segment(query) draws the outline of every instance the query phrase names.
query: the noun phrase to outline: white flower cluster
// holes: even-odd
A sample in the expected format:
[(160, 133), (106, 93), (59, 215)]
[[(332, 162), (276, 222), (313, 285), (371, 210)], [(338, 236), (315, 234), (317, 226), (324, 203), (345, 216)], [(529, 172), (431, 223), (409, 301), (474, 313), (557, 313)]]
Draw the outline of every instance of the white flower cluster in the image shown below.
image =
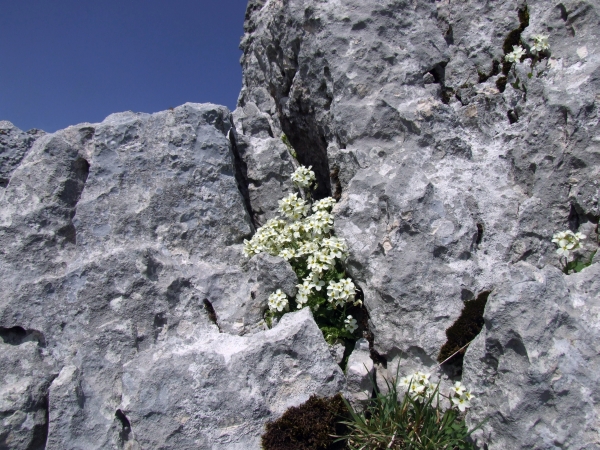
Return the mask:
[(292, 181), (300, 188), (311, 188), (316, 181), (315, 173), (311, 170), (312, 166), (307, 167), (301, 166), (296, 169), (296, 170), (291, 177)]
[[(430, 375), (420, 372), (414, 374), (400, 379), (399, 385), (404, 388), (413, 399), (429, 399), (436, 391), (437, 386), (429, 381)], [(451, 389), (448, 398), (453, 406), (457, 407), (462, 412), (471, 406), (470, 402), (474, 397), (461, 382), (457, 381)]]
[(278, 289), (273, 293), (269, 295), (268, 301), (268, 305), (270, 309), (274, 311), (276, 310), (280, 312), (288, 308), (288, 302), (286, 294), (279, 289)]
[(403, 387), (413, 399), (420, 398), (428, 398), (433, 395), (437, 386), (429, 381), (430, 375), (419, 371), (410, 376), (406, 376), (400, 379), (399, 386)]
[(307, 215), (309, 210), (309, 207), (306, 201), (298, 197), (297, 193), (292, 193), (283, 199), (279, 201), (279, 210), (290, 219), (297, 220)]
[(350, 332), (352, 334), (358, 327), (356, 319), (354, 319), (352, 315), (348, 315), (344, 322), (345, 322), (345, 326), (346, 330)]
[(548, 36), (540, 35), (535, 35), (531, 37), (534, 39), (534, 43), (531, 47), (532, 51), (539, 52), (537, 53), (544, 51), (549, 50), (550, 47), (548, 41)]
[(345, 278), (337, 282), (331, 281), (327, 289), (328, 301), (333, 304), (333, 307), (342, 306), (346, 303), (355, 303), (355, 295), (356, 289), (354, 284), (350, 278)]
[(475, 397), (466, 388), (461, 382), (457, 381), (451, 389), (450, 397), (449, 397), (453, 405), (457, 407), (462, 413), (467, 408), (471, 407), (470, 401)]
[(552, 241), (558, 245), (557, 253), (562, 256), (568, 257), (571, 250), (572, 251), (581, 248), (581, 243), (580, 241), (585, 239), (587, 236), (579, 232), (574, 234), (571, 230), (566, 230), (568, 231), (558, 232), (553, 235)]
[(526, 53), (522, 46), (518, 45), (514, 45), (516, 46), (513, 46), (513, 51), (505, 55), (505, 60), (508, 62), (512, 63), (519, 62), (521, 59), (525, 54)]
[[(264, 252), (281, 257), (293, 263), (304, 263), (309, 273), (297, 287), (296, 303), (298, 308), (305, 306), (313, 293), (321, 291), (325, 285), (324, 278), (329, 271), (335, 268), (337, 260), (344, 261), (347, 257), (348, 250), (345, 240), (330, 235), (333, 224), (333, 217), (330, 212), (337, 201), (330, 197), (314, 202), (311, 208), (305, 200), (294, 193), (287, 196), (279, 202), (279, 211), (289, 220), (270, 219), (264, 226), (260, 227), (252, 238), (244, 241), (244, 254), (248, 257)], [(326, 289), (328, 302), (335, 308), (349, 303), (360, 304), (355, 300), (356, 288), (350, 278), (344, 278), (337, 281), (331, 280)], [(293, 182), (304, 188), (309, 187), (315, 182), (315, 173), (309, 168), (300, 166), (292, 176)], [(278, 291), (269, 297), (269, 309), (280, 312), (288, 307), (287, 297)], [(346, 322), (346, 329), (356, 329), (356, 320), (353, 324)]]

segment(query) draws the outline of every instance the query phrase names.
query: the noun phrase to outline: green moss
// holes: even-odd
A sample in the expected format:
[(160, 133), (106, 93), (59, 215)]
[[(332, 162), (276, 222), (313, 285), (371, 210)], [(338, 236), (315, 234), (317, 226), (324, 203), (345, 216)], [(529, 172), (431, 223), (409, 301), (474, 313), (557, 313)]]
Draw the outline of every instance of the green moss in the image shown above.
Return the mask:
[(261, 441), (263, 449), (268, 450), (331, 450), (344, 449), (346, 444), (339, 442), (334, 444), (335, 436), (344, 435), (347, 431), (345, 426), (338, 423), (339, 420), (348, 420), (349, 415), (340, 393), (330, 398), (323, 398), (312, 395), (308, 401), (297, 407), (291, 407), (278, 420), (266, 423), (266, 431), (262, 436)]
[[(471, 341), (479, 334), (484, 324), (483, 314), (490, 292), (487, 291), (480, 294), (476, 299), (465, 302), (463, 309), (460, 316), (452, 326), (446, 330), (447, 341), (441, 349), (437, 359), (440, 363), (444, 361)], [(466, 348), (465, 348), (451, 358), (446, 364), (453, 365), (460, 365), (462, 368), (462, 362)]]

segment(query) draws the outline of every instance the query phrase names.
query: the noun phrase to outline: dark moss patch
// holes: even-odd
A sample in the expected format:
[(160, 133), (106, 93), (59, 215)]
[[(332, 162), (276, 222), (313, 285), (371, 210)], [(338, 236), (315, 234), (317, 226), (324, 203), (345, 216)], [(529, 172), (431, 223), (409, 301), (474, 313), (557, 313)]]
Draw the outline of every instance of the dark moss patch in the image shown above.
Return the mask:
[(496, 85), (498, 89), (500, 92), (504, 92), (508, 81), (506, 76), (500, 76), (502, 77), (498, 77), (496, 81)]
[(483, 314), (490, 292), (486, 291), (479, 294), (476, 299), (465, 302), (461, 314), (454, 324), (446, 330), (447, 341), (441, 349), (437, 359), (439, 363), (443, 362), (456, 352), (459, 352), (443, 364), (444, 368), (453, 369), (454, 375), (461, 375), (463, 360), (466, 348), (460, 350), (478, 335), (484, 324)]
[(266, 423), (266, 430), (261, 439), (262, 447), (266, 450), (334, 450), (346, 448), (345, 443), (341, 442), (334, 443), (336, 436), (347, 434), (347, 428), (337, 421), (350, 419), (341, 395), (337, 395), (330, 398), (323, 398), (312, 395), (308, 401), (297, 407), (292, 407), (285, 412), (280, 419)]

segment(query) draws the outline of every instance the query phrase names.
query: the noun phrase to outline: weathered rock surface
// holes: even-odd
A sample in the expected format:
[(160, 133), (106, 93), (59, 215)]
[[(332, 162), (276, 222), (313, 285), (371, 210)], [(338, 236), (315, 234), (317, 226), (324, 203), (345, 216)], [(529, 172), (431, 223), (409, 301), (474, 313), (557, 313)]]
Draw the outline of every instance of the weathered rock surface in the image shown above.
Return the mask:
[(15, 127), (13, 124), (7, 121), (0, 121), (0, 188), (4, 188), (8, 183), (13, 170), (18, 166), (37, 138), (45, 134), (43, 131), (34, 129), (24, 132)]
[(124, 368), (122, 410), (131, 422), (131, 438), (139, 443), (142, 448), (173, 448), (258, 449), (265, 421), (281, 415), (288, 408), (305, 402), (311, 395), (332, 396), (342, 389), (344, 382), (343, 372), (330, 356), (328, 347), (308, 308), (285, 315), (273, 329), (248, 337), (239, 337), (226, 334), (196, 335), (187, 330), (126, 364)]
[[(560, 266), (551, 235), (567, 228), (590, 236), (578, 256), (587, 259), (597, 247), (600, 187), (600, 41), (600, 11), (597, 2), (530, 1), (464, 2), (377, 1), (251, 0), (248, 7), (242, 44), (244, 75), (237, 114), (249, 114), (268, 124), (273, 137), (285, 132), (293, 146), (299, 163), (314, 166), (321, 189), (317, 196), (333, 195), (340, 198), (335, 214), (337, 235), (346, 238), (350, 246), (349, 271), (364, 293), (376, 350), (387, 359), (393, 372), (399, 362), (401, 375), (415, 369), (434, 370), (448, 328), (457, 320), (466, 301), (510, 283), (511, 266), (522, 261), (537, 267)], [(550, 52), (532, 69), (529, 58), (510, 67), (503, 58), (520, 39), (528, 49), (537, 33), (549, 36)], [(492, 421), (492, 435), (507, 448), (521, 448), (520, 436)], [(252, 141), (266, 138), (262, 128), (243, 128), (249, 147), (245, 151), (248, 173), (256, 163)], [(568, 438), (588, 442), (586, 435), (594, 432), (590, 421), (573, 427)], [(250, 202), (268, 211), (272, 198), (259, 192)], [(584, 304), (600, 296), (597, 285), (580, 296)], [(591, 392), (596, 389), (591, 378), (572, 375)], [(549, 423), (550, 412), (540, 407), (541, 423)], [(262, 161), (270, 161), (263, 146), (256, 150)], [(517, 383), (520, 368), (507, 378)], [(582, 360), (587, 370), (595, 366), (592, 360)], [(272, 160), (281, 161), (278, 152), (271, 152)], [(552, 444), (539, 442), (540, 448), (553, 448)], [(474, 362), (469, 370), (484, 370)], [(577, 313), (569, 320), (580, 322)]]
[[(173, 446), (180, 448), (231, 448), (228, 443), (239, 443), (239, 448), (256, 448), (263, 422), (282, 413), (286, 405), (300, 403), (314, 393), (333, 394), (342, 388), (343, 376), (308, 310), (290, 316), (274, 330), (264, 331), (263, 316), (269, 291), (277, 287), (294, 296), (296, 279), (287, 261), (262, 255), (247, 261), (241, 255), (242, 240), (251, 235), (253, 228), (245, 203), (243, 179), (229, 134), (231, 127), (229, 110), (215, 105), (186, 104), (173, 110), (152, 114), (115, 113), (99, 124), (83, 124), (40, 137), (12, 173), (9, 184), (0, 193), (0, 328), (7, 343), (1, 345), (2, 375), (0, 447), (23, 449), (127, 448)], [(159, 397), (148, 398), (155, 386)]]
[(594, 449), (600, 446), (600, 417), (597, 406), (600, 396), (600, 295), (600, 264), (595, 264), (579, 273), (567, 277), (551, 266), (541, 270), (525, 263), (518, 263), (507, 272), (505, 282), (496, 289), (489, 299), (485, 314), (486, 325), (465, 355), (463, 379), (478, 397), (470, 416), (472, 425), (489, 418), (482, 430), (477, 432), (476, 441), (490, 449), (523, 448), (545, 448)]

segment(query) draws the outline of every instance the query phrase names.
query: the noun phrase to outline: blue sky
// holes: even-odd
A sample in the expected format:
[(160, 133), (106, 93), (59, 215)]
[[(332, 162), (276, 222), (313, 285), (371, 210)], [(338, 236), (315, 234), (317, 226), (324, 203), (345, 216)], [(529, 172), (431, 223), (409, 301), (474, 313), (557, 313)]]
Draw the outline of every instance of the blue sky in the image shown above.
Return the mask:
[(188, 102), (212, 102), (234, 108), (241, 85), (241, 75), (239, 41), (243, 33), (243, 21), (247, 0), (0, 0), (0, 120), (8, 120), (23, 130), (38, 128), (49, 132), (82, 122), (99, 122), (111, 113), (129, 110), (153, 113)]

